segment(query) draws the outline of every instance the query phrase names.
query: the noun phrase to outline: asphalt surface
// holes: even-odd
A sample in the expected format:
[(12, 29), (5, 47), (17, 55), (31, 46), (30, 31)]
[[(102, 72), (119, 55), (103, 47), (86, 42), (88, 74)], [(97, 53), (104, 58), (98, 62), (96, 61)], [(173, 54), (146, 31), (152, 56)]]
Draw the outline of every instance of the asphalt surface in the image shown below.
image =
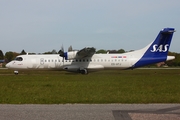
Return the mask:
[(50, 105), (39, 105), (33, 104), (18, 105), (0, 104), (0, 120), (180, 120), (180, 104), (70, 104)]

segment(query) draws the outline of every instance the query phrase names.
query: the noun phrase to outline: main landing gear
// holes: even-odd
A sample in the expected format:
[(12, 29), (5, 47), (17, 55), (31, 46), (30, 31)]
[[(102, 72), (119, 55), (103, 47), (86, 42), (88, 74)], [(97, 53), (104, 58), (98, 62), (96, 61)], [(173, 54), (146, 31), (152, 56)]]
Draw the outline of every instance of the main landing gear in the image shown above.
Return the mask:
[(82, 69), (78, 71), (82, 74), (88, 74), (88, 70), (86, 69)]

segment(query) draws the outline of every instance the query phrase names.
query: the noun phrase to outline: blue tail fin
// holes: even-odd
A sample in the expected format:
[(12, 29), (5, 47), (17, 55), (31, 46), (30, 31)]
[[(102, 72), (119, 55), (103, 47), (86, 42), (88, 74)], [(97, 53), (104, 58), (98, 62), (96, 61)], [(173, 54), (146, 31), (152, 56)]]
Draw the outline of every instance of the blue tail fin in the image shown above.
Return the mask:
[(175, 31), (175, 29), (173, 28), (163, 28), (165, 29), (161, 30), (156, 38), (149, 46), (146, 50), (144, 54), (141, 58), (134, 66), (134, 67), (138, 67), (150, 64), (158, 63), (159, 62), (166, 61), (168, 53), (168, 52), (171, 42), (173, 35), (173, 34)]

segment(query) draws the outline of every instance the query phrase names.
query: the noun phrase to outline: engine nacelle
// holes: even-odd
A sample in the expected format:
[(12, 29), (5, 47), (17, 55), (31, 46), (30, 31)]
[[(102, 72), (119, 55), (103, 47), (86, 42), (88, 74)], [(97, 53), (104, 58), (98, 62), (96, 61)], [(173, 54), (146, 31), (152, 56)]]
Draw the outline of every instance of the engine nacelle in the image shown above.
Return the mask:
[(70, 52), (65, 52), (64, 54), (65, 60), (71, 60), (76, 58), (77, 56), (77, 52), (79, 51), (72, 51)]

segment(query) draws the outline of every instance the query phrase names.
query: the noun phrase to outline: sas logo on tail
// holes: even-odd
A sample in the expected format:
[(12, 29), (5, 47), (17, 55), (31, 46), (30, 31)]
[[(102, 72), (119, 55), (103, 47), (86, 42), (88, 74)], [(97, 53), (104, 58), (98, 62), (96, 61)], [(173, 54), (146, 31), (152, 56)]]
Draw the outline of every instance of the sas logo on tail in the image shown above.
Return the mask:
[(159, 47), (157, 44), (153, 45), (153, 49), (149, 51), (154, 52), (167, 52), (169, 44), (168, 46), (168, 44), (164, 45), (159, 45)]

